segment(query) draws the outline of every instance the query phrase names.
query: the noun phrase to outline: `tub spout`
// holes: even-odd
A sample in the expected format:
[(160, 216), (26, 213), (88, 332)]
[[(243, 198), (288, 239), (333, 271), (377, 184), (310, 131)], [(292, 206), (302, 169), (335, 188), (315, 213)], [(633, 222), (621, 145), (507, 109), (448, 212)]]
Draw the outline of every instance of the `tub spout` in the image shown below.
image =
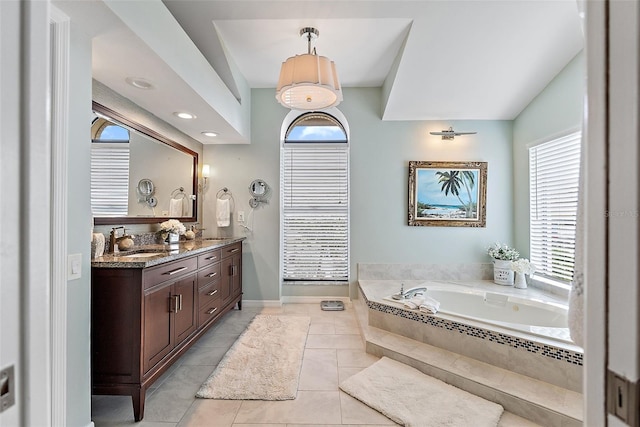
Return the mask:
[(400, 292), (392, 295), (392, 298), (397, 300), (410, 299), (418, 295), (422, 295), (423, 294), (427, 291), (427, 287), (417, 287), (404, 291), (402, 287)]

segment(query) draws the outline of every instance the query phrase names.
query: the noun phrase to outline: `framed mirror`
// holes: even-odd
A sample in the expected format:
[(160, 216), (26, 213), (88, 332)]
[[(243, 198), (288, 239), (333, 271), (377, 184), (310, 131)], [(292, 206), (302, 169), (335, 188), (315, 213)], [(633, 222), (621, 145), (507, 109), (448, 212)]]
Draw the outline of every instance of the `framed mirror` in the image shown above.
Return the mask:
[(150, 224), (162, 222), (170, 218), (178, 219), (182, 222), (197, 222), (197, 187), (198, 153), (140, 124), (135, 122), (108, 108), (94, 101), (93, 108), (95, 115), (91, 127), (92, 146), (91, 153), (91, 205), (95, 225), (130, 224)]

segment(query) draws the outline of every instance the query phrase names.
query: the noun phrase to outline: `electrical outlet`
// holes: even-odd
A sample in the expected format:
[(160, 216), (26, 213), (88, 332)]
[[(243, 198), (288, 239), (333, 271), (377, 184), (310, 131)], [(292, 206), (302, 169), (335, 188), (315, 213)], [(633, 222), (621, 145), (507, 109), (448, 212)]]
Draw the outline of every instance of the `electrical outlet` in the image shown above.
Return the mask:
[(238, 222), (244, 222), (245, 220), (244, 211), (238, 211)]

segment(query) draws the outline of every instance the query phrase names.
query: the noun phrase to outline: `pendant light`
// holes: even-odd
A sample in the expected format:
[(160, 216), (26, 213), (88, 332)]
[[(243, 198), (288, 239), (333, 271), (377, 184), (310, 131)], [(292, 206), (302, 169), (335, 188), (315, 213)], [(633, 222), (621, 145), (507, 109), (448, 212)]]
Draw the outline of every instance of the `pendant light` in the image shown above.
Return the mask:
[(311, 40), (319, 37), (319, 31), (311, 26), (300, 29), (300, 36), (307, 38), (308, 50), (306, 54), (296, 55), (287, 59), (282, 65), (276, 92), (276, 99), (284, 106), (291, 109), (304, 110), (319, 110), (338, 105), (343, 99), (340, 83), (339, 83), (334, 62), (327, 57), (316, 55), (315, 48), (311, 51)]

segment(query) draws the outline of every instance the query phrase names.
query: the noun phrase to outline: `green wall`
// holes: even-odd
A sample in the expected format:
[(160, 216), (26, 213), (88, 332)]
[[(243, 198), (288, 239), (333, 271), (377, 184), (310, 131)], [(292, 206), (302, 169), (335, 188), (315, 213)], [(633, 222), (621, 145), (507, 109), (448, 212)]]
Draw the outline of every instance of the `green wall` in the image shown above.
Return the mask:
[[(356, 280), (357, 263), (459, 263), (488, 262), (486, 247), (494, 241), (511, 241), (513, 236), (512, 137), (512, 121), (384, 121), (380, 120), (381, 88), (345, 88), (343, 101), (337, 108), (346, 116), (350, 128), (351, 186), (351, 282)], [(280, 134), (283, 120), (288, 111), (275, 102), (273, 89), (253, 89), (252, 94), (252, 140), (249, 146), (212, 145), (204, 147), (204, 163), (209, 163), (214, 171), (206, 194), (203, 223), (209, 236), (246, 235), (243, 275), (245, 298), (249, 300), (278, 300), (280, 296), (279, 257), (280, 250), (279, 183)], [(436, 227), (411, 227), (407, 226), (408, 204), (408, 163), (413, 160), (488, 161), (487, 228)], [(249, 212), (247, 186), (255, 178), (265, 179), (273, 189), (270, 203), (255, 210), (253, 214), (253, 231), (249, 232), (238, 226), (234, 219), (232, 227), (218, 229), (215, 224), (215, 194), (221, 187), (227, 187), (233, 192), (237, 210), (245, 210), (245, 217)], [(349, 295), (347, 287), (313, 287), (295, 288), (285, 287), (281, 294), (304, 296), (314, 295), (329, 296)], [(442, 141), (439, 137), (428, 135), (429, 131), (449, 128), (478, 131), (477, 135), (459, 137), (452, 141)]]
[(515, 233), (513, 243), (523, 257), (529, 257), (529, 179), (528, 146), (573, 132), (581, 128), (583, 117), (583, 103), (586, 83), (585, 78), (586, 73), (584, 53), (581, 51), (547, 86), (518, 116), (514, 121), (513, 127), (514, 213), (514, 227)]
[(67, 241), (69, 254), (82, 253), (82, 278), (68, 282), (67, 295), (67, 426), (87, 426), (91, 418), (90, 369), (90, 297), (91, 283), (90, 256), (91, 224), (92, 220), (90, 202), (90, 140), (89, 129), (92, 118), (91, 113), (91, 40), (80, 32), (72, 21), (70, 36), (70, 69), (69, 101), (68, 180), (67, 224), (68, 228)]

